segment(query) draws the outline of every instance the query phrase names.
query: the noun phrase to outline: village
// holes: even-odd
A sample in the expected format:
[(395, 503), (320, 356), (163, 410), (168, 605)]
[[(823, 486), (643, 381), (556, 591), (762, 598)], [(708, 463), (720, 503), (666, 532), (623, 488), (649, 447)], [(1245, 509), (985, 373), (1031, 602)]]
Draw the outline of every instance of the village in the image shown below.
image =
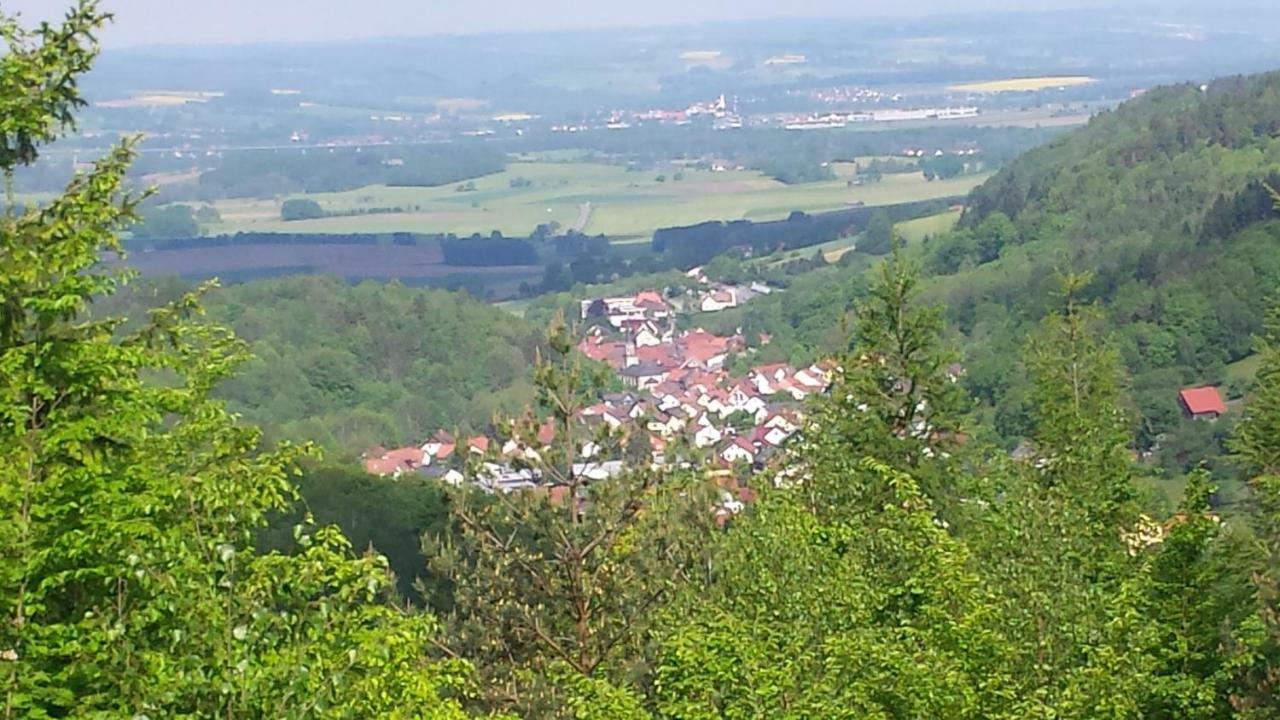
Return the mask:
[[(697, 267), (687, 273), (702, 286), (691, 298), (667, 298), (658, 290), (580, 300), (577, 319), (581, 334), (576, 348), (584, 357), (610, 367), (620, 389), (604, 393), (574, 414), (583, 428), (606, 428), (611, 435), (629, 440), (625, 450), (588, 441), (574, 449), (580, 459), (572, 473), (594, 480), (616, 476), (639, 462), (657, 468), (672, 463), (702, 463), (723, 476), (766, 469), (779, 450), (803, 428), (805, 400), (828, 389), (835, 364), (828, 360), (798, 369), (787, 363), (760, 364), (736, 376), (728, 368), (730, 357), (750, 352), (744, 334), (717, 335), (698, 327), (681, 329), (682, 308), (710, 314), (738, 306), (754, 297), (780, 290), (758, 283), (746, 286), (709, 282)], [(554, 426), (547, 420), (537, 430), (534, 444), (482, 434), (461, 438), (441, 429), (420, 444), (393, 449), (374, 448), (362, 460), (368, 473), (387, 477), (416, 472), (458, 486), (469, 478), (488, 492), (509, 492), (542, 488), (544, 481), (524, 463), (557, 440)], [(1228, 410), (1215, 387), (1196, 387), (1178, 392), (1178, 403), (1186, 418), (1213, 421)], [(744, 489), (734, 482), (730, 508)], [(1030, 451), (1022, 446), (1012, 454), (1016, 459)], [(633, 450), (638, 437), (644, 453)]]
[[(574, 474), (600, 480), (622, 473), (637, 462), (656, 468), (673, 463), (700, 463), (725, 477), (760, 471), (803, 428), (805, 399), (824, 392), (831, 382), (833, 364), (822, 363), (800, 368), (784, 363), (757, 365), (739, 377), (730, 372), (726, 363), (733, 354), (747, 352), (746, 338), (740, 333), (723, 337), (699, 328), (680, 329), (676, 310), (658, 290), (648, 290), (632, 295), (582, 300), (578, 318), (585, 330), (576, 347), (585, 357), (608, 366), (617, 376), (621, 390), (606, 393), (574, 414), (584, 427), (606, 427), (612, 435), (646, 443), (638, 454), (632, 442), (609, 451), (590, 441), (575, 449), (581, 461), (573, 467)], [(364, 467), (370, 473), (389, 477), (418, 472), (457, 486), (469, 479), (489, 492), (509, 492), (541, 488), (543, 480), (523, 462), (540, 451), (523, 442), (480, 435), (458, 439), (441, 430), (421, 444), (390, 450), (378, 448), (365, 455)], [(752, 493), (731, 479), (723, 508), (733, 513)], [(738, 288), (712, 288), (701, 299), (700, 306), (717, 294), (722, 302), (738, 302)], [(537, 443), (544, 449), (556, 440), (555, 429), (548, 420), (537, 429)], [(480, 471), (465, 472), (469, 461), (479, 465)]]

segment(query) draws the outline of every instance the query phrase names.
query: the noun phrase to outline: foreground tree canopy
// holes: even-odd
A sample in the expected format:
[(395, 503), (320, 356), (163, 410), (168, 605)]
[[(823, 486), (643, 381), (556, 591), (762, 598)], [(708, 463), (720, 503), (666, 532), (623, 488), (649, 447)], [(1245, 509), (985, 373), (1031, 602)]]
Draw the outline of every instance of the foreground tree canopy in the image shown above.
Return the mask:
[[(1018, 363), (1027, 380), (1028, 442), (1017, 458), (983, 443), (971, 398), (961, 389), (940, 310), (919, 301), (919, 270), (895, 246), (855, 309), (832, 391), (813, 406), (801, 438), (777, 467), (750, 480), (760, 498), (721, 529), (711, 522), (715, 497), (697, 465), (653, 469), (636, 463), (624, 477), (591, 482), (577, 469), (582, 442), (628, 444), (631, 438), (584, 435), (573, 411), (592, 398), (597, 380), (557, 327), (535, 369), (537, 407), (499, 427), (528, 449), (548, 420), (557, 438), (521, 462), (549, 487), (513, 497), (447, 490), (448, 521), (434, 522), (406, 510), (407, 522), (429, 524), (422, 550), (440, 586), (425, 592), (447, 617), (397, 603), (387, 560), (372, 552), (358, 556), (338, 529), (302, 520), (260, 550), (263, 530), (296, 507), (295, 475), (314, 452), (309, 445), (269, 445), (211, 394), (247, 355), (233, 333), (201, 319), (200, 292), (187, 294), (132, 321), (90, 309), (129, 278), (98, 263), (135, 215), (138, 199), (123, 184), (135, 144), (126, 141), (49, 203), (0, 217), (0, 711), (4, 718), (209, 717), (463, 718), (472, 713), (589, 720), (657, 718), (1280, 718), (1280, 311), (1272, 310), (1257, 341), (1259, 381), (1230, 447), (1251, 481), (1250, 502), (1230, 525), (1211, 512), (1212, 483), (1206, 473), (1192, 473), (1176, 513), (1151, 516), (1140, 491), (1121, 358), (1100, 323), (1088, 276), (1063, 277)], [(71, 123), (80, 99), (75, 82), (96, 54), (95, 32), (107, 18), (92, 0), (83, 0), (60, 25), (29, 31), (0, 18), (0, 168), (10, 181)], [(414, 485), (386, 495), (407, 502)]]
[[(461, 717), (459, 705), (443, 696), (466, 690), (465, 666), (428, 659), (424, 649), (436, 628), (429, 615), (405, 615), (383, 602), (390, 577), (380, 556), (355, 557), (339, 531), (299, 525), (296, 553), (255, 555), (252, 540), (271, 512), (285, 507), (295, 493), (290, 477), (307, 448), (287, 445), (260, 452), (258, 430), (240, 426), (209, 391), (244, 359), (244, 346), (225, 330), (193, 320), (200, 307), (194, 294), (154, 311), (139, 329), (120, 334), (118, 319), (85, 319), (89, 303), (113, 292), (126, 277), (97, 266), (100, 252), (120, 249), (116, 235), (132, 219), (138, 198), (123, 191), (123, 178), (135, 145), (126, 141), (44, 207), (0, 219), (0, 610), (0, 712), (6, 717)], [(36, 159), (39, 148), (67, 128), (80, 101), (76, 81), (97, 51), (94, 34), (108, 17), (88, 0), (72, 10), (62, 24), (28, 31), (0, 18), (7, 51), (0, 61), (0, 167), (7, 177)]]

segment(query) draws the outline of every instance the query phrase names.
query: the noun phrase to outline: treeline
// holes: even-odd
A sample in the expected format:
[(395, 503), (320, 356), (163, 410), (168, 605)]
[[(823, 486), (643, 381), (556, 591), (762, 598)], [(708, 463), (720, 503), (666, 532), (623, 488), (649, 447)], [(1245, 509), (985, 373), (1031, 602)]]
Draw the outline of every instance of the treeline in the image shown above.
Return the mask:
[(814, 154), (807, 155), (782, 155), (760, 159), (751, 163), (751, 167), (787, 185), (833, 180), (837, 177), (827, 158)]
[(239, 232), (234, 234), (187, 238), (159, 239), (146, 236), (134, 238), (124, 244), (131, 250), (180, 250), (201, 248), (261, 245), (371, 245), (388, 244), (412, 246), (427, 246), (438, 245), (442, 251), (444, 264), (463, 267), (494, 267), (539, 264), (538, 251), (530, 241), (522, 238), (506, 238), (496, 231), (487, 237), (477, 233), (463, 239), (451, 234), (427, 234), (403, 232), (385, 233), (305, 233)]
[(822, 174), (821, 163), (866, 156), (896, 156), (906, 149), (949, 150), (963, 148), (980, 148), (985, 166), (994, 168), (1064, 132), (1062, 128), (987, 128), (964, 125), (937, 126), (881, 130), (874, 132), (798, 132), (781, 129), (744, 128), (730, 132), (695, 127), (649, 126), (632, 128), (625, 132), (596, 130), (573, 133), (528, 133), (523, 138), (498, 140), (493, 143), (512, 153), (557, 149), (593, 151), (631, 161), (666, 164), (673, 158), (718, 158), (753, 169), (782, 171), (789, 164), (783, 159), (796, 158), (795, 172)]
[(458, 238), (451, 235), (444, 238), (441, 242), (445, 264), (455, 266), (488, 266), (535, 265), (539, 263), (539, 256), (537, 250), (528, 240), (521, 238), (508, 238), (496, 231), (489, 236), (475, 234), (468, 238)]
[[(651, 245), (653, 251), (676, 267), (687, 268), (701, 264), (732, 248), (741, 248), (749, 252), (760, 253), (799, 249), (864, 231), (874, 214), (871, 208), (860, 207), (817, 214), (794, 212), (785, 220), (762, 222), (740, 220), (727, 222), (712, 221), (692, 226), (660, 229), (655, 232)], [(946, 208), (952, 200), (941, 199), (895, 205), (876, 209), (884, 212), (892, 220), (901, 220), (934, 213)]]
[(445, 236), (400, 232), (388, 233), (304, 233), (253, 232), (242, 231), (233, 234), (164, 239), (144, 237), (125, 244), (133, 249), (179, 250), (197, 248), (252, 245), (328, 245), (337, 244), (370, 245), (382, 244), (417, 245), (437, 242)]
[(428, 145), (407, 145), (391, 147), (327, 148), (227, 151), (200, 175), (197, 184), (189, 189), (179, 187), (166, 195), (172, 200), (186, 194), (190, 199), (209, 200), (234, 197), (272, 197), (302, 193), (338, 192), (376, 184), (396, 186), (440, 186), (505, 170), (506, 154), (487, 144), (459, 142)]

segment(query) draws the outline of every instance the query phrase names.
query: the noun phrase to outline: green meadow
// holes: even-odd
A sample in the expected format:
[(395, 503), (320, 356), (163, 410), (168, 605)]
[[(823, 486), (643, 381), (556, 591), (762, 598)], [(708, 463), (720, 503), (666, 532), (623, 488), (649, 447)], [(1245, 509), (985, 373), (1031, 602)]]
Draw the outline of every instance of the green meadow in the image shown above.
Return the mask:
[[(511, 162), (506, 171), (457, 185), (430, 188), (373, 186), (345, 192), (306, 195), (335, 216), (312, 220), (285, 222), (279, 218), (280, 200), (235, 199), (215, 203), (223, 221), (208, 228), (209, 233), (248, 231), (330, 233), (411, 231), (427, 233), (484, 234), (497, 230), (507, 235), (526, 235), (540, 224), (556, 221), (562, 229), (573, 228), (585, 217), (584, 233), (607, 235), (617, 242), (643, 242), (658, 228), (693, 224), (709, 220), (767, 220), (783, 218), (794, 211), (823, 212), (858, 205), (877, 206), (965, 194), (988, 176), (972, 175), (950, 180), (926, 181), (920, 173), (885, 175), (880, 182), (850, 186), (851, 167), (836, 166), (836, 180), (788, 186), (754, 171), (715, 172), (676, 166), (657, 171), (635, 172), (618, 165), (578, 161), (562, 162), (541, 160)], [(344, 215), (377, 208), (399, 211)]]

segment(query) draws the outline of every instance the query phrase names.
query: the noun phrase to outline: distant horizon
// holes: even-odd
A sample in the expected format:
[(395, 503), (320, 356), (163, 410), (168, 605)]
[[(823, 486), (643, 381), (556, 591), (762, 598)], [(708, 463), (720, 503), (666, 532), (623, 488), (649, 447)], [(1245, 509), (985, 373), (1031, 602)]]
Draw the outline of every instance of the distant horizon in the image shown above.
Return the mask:
[[(103, 4), (116, 15), (116, 22), (102, 33), (102, 44), (109, 49), (184, 46), (235, 46), (269, 44), (313, 44), (403, 40), (445, 36), (463, 37), (693, 26), (743, 22), (849, 20), (860, 18), (913, 20), (929, 17), (957, 17), (995, 13), (1025, 14), (1105, 8), (1122, 11), (1152, 4), (1171, 12), (1188, 8), (1202, 9), (1209, 6), (1205, 1), (1185, 0), (1181, 3), (1133, 3), (1119, 9), (1104, 0), (1041, 0), (1030, 4), (1013, 0), (978, 0), (961, 9), (943, 0), (906, 0), (891, 7), (867, 0), (794, 0), (784, 3), (773, 0), (715, 0), (694, 6), (679, 0), (651, 0), (642, 6), (606, 7), (580, 0), (489, 0), (446, 9), (441, 2), (418, 3), (413, 0), (371, 0), (365, 4), (342, 0), (221, 0), (216, 3), (187, 0), (120, 0)], [(0, 4), (0, 12), (21, 14), (26, 24), (59, 18), (71, 0), (8, 0)]]

